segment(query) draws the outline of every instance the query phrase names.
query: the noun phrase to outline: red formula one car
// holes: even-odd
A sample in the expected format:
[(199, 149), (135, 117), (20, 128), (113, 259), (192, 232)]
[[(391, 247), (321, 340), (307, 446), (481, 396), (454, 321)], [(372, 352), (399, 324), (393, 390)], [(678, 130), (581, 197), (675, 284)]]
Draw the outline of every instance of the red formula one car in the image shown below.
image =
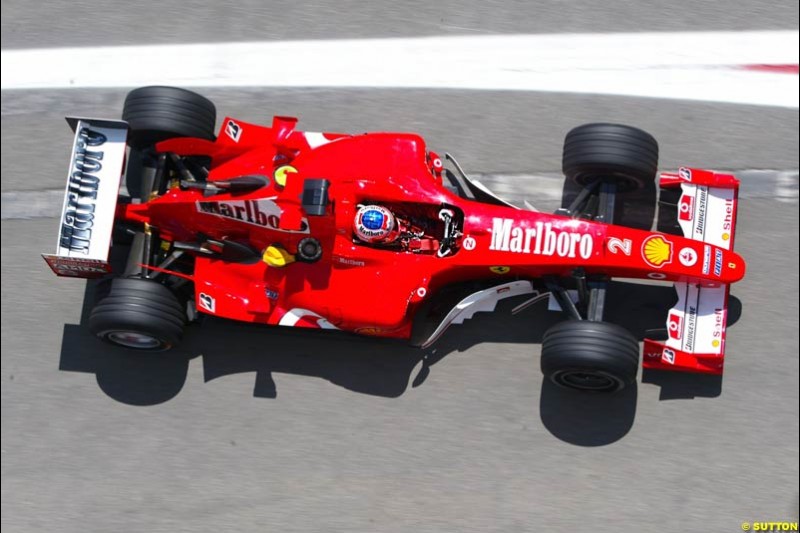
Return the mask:
[[(170, 87), (145, 87), (130, 92), (125, 102), (122, 121), (69, 118), (75, 137), (57, 251), (44, 257), (58, 276), (104, 277), (88, 325), (99, 338), (127, 348), (162, 351), (179, 343), (185, 326), (201, 313), (252, 323), (343, 330), (366, 335), (406, 339), (423, 348), (434, 342), (451, 323), (460, 323), (479, 311), (492, 311), (500, 299), (529, 294), (521, 309), (546, 297), (569, 318), (544, 333), (541, 361), (543, 372), (559, 386), (613, 392), (636, 380), (640, 349), (637, 339), (623, 327), (603, 321), (606, 287), (612, 277), (648, 279), (674, 283), (679, 299), (666, 318), (667, 339), (644, 341), (644, 367), (719, 374), (723, 366), (729, 285), (743, 278), (746, 263), (733, 250), (738, 181), (731, 175), (686, 168), (660, 177), (662, 211), (674, 213), (679, 235), (641, 230), (613, 224), (617, 196), (654, 183), (659, 147), (650, 135), (633, 127), (590, 123), (568, 133), (562, 158), (565, 176), (583, 188), (570, 205), (550, 214), (513, 207), (467, 176), (450, 156), (450, 171), (419, 135), (404, 133), (337, 134), (297, 131), (295, 118), (275, 117), (270, 128), (226, 117), (216, 138), (214, 104), (198, 94)], [(110, 243), (130, 246), (124, 271), (113, 272), (108, 259)], [(123, 182), (130, 194), (119, 194)]]

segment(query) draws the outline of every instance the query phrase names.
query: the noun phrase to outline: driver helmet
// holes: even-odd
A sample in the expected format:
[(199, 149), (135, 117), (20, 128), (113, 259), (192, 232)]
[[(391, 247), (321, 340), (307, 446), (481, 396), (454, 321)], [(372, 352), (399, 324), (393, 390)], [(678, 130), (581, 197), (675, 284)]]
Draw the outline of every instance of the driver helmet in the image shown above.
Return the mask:
[(356, 235), (359, 240), (370, 243), (390, 243), (397, 239), (398, 234), (397, 227), (397, 221), (393, 213), (385, 207), (378, 205), (363, 205), (359, 207), (354, 220), (353, 228)]

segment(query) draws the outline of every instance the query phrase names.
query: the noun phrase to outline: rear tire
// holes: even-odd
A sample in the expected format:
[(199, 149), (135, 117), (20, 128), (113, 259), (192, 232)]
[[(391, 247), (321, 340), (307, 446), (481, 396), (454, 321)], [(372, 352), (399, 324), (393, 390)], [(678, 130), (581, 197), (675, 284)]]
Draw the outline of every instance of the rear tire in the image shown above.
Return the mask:
[(563, 152), (562, 167), (565, 176), (583, 186), (587, 185), (598, 179), (609, 181), (615, 183), (619, 192), (623, 192), (641, 189), (654, 181), (657, 170), (659, 149), (657, 141), (647, 132), (630, 126), (604, 123), (591, 123), (574, 128), (566, 135)]
[(196, 93), (180, 88), (159, 86), (139, 87), (127, 94), (123, 108), (122, 119), (128, 122), (130, 127), (130, 142), (132, 146), (142, 147), (175, 137), (195, 137), (208, 140), (215, 140), (216, 106), (208, 99)]
[(161, 351), (169, 349), (180, 342), (187, 319), (185, 309), (176, 295), (163, 285), (155, 281), (138, 278), (113, 278), (98, 285), (96, 304), (89, 316), (89, 330), (106, 342), (127, 348), (143, 351)]
[(560, 322), (546, 331), (543, 338), (541, 354), (541, 368), (544, 375), (554, 383), (562, 387), (592, 392), (615, 392), (635, 382), (639, 363), (639, 344), (635, 337), (627, 330), (615, 324), (582, 320)]

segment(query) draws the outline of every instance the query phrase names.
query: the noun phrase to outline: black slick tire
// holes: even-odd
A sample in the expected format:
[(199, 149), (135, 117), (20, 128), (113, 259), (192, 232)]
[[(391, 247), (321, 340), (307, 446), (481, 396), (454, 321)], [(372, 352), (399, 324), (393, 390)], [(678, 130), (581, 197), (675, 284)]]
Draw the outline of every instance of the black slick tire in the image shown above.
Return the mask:
[(149, 86), (135, 89), (126, 96), (123, 108), (122, 119), (128, 122), (130, 127), (129, 141), (132, 146), (143, 147), (166, 139), (178, 137), (195, 137), (212, 141), (215, 137), (216, 107), (210, 100), (194, 92), (179, 88), (162, 86)]
[(635, 337), (626, 329), (613, 323), (570, 320), (558, 323), (545, 332), (542, 343), (541, 358), (541, 368), (544, 375), (555, 384), (563, 387), (592, 392), (615, 392), (635, 382), (639, 363), (639, 344)]
[(616, 183), (618, 191), (625, 192), (644, 188), (656, 178), (659, 150), (657, 142), (652, 135), (640, 129), (625, 125), (605, 123), (592, 123), (576, 127), (566, 135), (563, 152), (562, 169), (565, 176), (583, 186), (599, 179)]
[(96, 303), (89, 316), (89, 328), (91, 332), (106, 342), (127, 348), (143, 351), (161, 351), (169, 349), (180, 342), (187, 319), (185, 308), (176, 295), (163, 285), (155, 281), (139, 278), (115, 278), (102, 282), (97, 289)]

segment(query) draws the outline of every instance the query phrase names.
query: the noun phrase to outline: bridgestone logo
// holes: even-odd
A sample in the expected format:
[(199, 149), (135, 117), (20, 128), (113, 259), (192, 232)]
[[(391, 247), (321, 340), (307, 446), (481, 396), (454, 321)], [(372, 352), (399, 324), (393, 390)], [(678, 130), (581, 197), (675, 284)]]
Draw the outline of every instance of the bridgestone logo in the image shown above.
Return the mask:
[(591, 235), (584, 233), (575, 233), (554, 228), (552, 223), (537, 222), (533, 227), (522, 227), (514, 224), (513, 219), (493, 218), (492, 235), (490, 250), (549, 256), (556, 256), (570, 258), (580, 257), (587, 260), (592, 256), (594, 243)]
[(708, 201), (708, 188), (703, 186), (698, 188), (698, 193), (697, 220), (695, 228), (695, 235), (704, 236), (705, 230), (706, 213)]
[(697, 308), (693, 306), (689, 306), (685, 316), (686, 316), (686, 345), (689, 349), (689, 351), (694, 351), (695, 338), (697, 319)]

